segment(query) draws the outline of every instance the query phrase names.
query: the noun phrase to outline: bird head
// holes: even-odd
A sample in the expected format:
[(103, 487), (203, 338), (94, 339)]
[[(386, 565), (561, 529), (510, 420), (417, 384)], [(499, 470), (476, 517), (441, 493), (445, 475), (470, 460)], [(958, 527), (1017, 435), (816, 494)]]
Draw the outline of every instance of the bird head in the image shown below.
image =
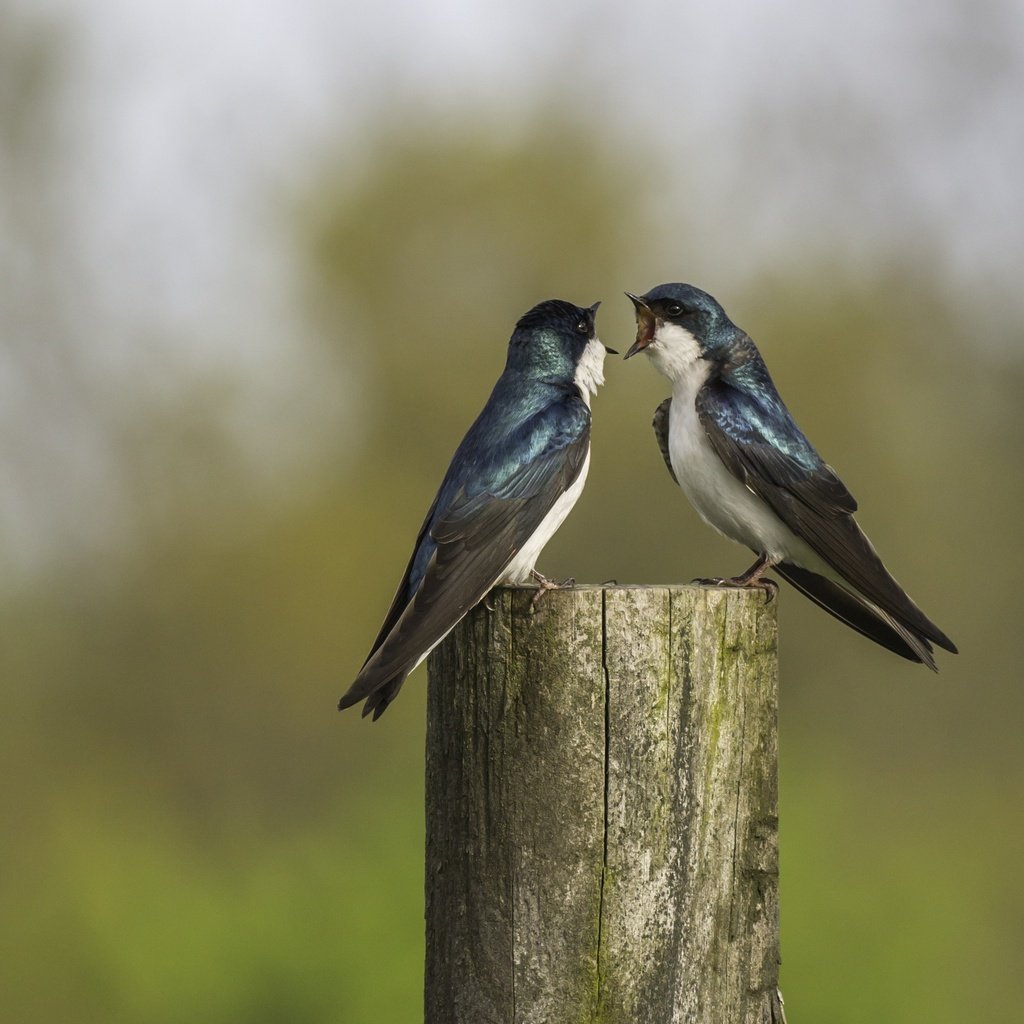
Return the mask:
[(710, 295), (691, 285), (680, 283), (658, 285), (642, 296), (626, 293), (634, 305), (637, 325), (636, 340), (625, 355), (626, 359), (640, 352), (646, 352), (660, 371), (673, 378), (698, 359), (713, 360), (733, 325), (718, 302)]
[(586, 398), (596, 391), (597, 386), (604, 383), (603, 364), (606, 353), (618, 354), (603, 345), (597, 337), (596, 318), (599, 301), (588, 307), (579, 307), (563, 300), (554, 299), (539, 303), (520, 318), (510, 341), (508, 367), (519, 370), (539, 379), (564, 383), (576, 383)]

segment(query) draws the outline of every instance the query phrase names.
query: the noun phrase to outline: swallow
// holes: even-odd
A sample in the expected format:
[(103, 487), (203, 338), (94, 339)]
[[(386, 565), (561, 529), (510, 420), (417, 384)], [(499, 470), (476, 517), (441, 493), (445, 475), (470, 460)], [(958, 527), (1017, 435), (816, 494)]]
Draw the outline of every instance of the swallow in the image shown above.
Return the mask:
[(672, 283), (660, 285), (641, 296), (626, 293), (635, 307), (637, 336), (625, 359), (643, 351), (672, 384), (672, 396), (660, 404), (653, 419), (657, 442), (670, 473), (705, 522), (727, 537), (754, 550), (758, 560), (741, 576), (698, 581), (718, 585), (763, 588), (771, 598), (777, 585), (764, 575), (772, 570), (840, 621), (896, 654), (936, 670), (932, 644), (957, 654), (955, 644), (926, 616), (891, 575), (855, 519), (857, 501), (800, 430), (782, 400), (752, 339), (731, 321), (714, 297), (689, 284)]
[(538, 581), (543, 589), (554, 585), (534, 569), (538, 556), (572, 510), (583, 491), (590, 463), (591, 397), (602, 383), (606, 348), (597, 337), (595, 319), (599, 302), (586, 309), (558, 299), (538, 303), (519, 320), (509, 342), (506, 365), (485, 405), (457, 449), (417, 537), (411, 557), (385, 620), (357, 677), (338, 704), (342, 710), (364, 700), (363, 714), (377, 719), (393, 701), (407, 676), (494, 586)]

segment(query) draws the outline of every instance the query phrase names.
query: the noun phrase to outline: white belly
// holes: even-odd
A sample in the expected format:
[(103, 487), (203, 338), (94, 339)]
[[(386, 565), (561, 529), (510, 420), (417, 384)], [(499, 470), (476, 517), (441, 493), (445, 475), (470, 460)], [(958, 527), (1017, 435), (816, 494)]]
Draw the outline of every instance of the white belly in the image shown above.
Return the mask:
[[(497, 579), (493, 585), (504, 583), (519, 585), (531, 581), (530, 574), (543, 548), (554, 535), (578, 500), (583, 490), (589, 469), (590, 453), (588, 449), (583, 466), (577, 479), (570, 487), (556, 502), (529, 539), (516, 555), (503, 574)], [(447, 635), (446, 632), (421, 654), (413, 667), (417, 667)]]
[(558, 530), (578, 500), (583, 490), (589, 469), (590, 453), (589, 448), (580, 472), (573, 484), (559, 497), (533, 534), (518, 552), (502, 576), (500, 582), (519, 584), (530, 581), (530, 575), (542, 550)]
[(669, 453), (672, 466), (681, 488), (704, 521), (725, 536), (777, 561), (785, 559), (818, 571), (821, 561), (807, 545), (788, 529), (763, 500), (749, 489), (730, 472), (713, 449), (698, 416), (695, 406), (696, 395), (707, 377), (708, 365), (698, 360), (692, 372), (675, 382), (669, 418)]

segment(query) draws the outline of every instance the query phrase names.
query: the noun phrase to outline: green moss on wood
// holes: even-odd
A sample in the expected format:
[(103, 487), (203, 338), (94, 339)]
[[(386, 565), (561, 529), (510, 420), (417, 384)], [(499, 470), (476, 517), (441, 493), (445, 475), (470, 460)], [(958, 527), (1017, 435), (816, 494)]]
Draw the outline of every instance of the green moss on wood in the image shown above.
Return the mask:
[(426, 995), (428, 1024), (500, 1021), (768, 1021), (777, 960), (775, 804), (775, 610), (757, 593), (679, 588), (585, 588), (547, 594), (535, 614), (530, 611), (531, 589), (498, 592), (493, 613), (477, 608), (431, 657), (428, 720), (428, 946)]

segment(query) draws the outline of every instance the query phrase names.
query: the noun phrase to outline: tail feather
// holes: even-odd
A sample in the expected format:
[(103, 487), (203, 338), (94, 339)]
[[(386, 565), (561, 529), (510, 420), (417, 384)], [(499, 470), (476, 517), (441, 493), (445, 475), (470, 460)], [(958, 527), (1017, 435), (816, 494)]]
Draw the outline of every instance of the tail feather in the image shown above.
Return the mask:
[(820, 575), (783, 561), (775, 566), (773, 570), (820, 607), (858, 632), (891, 651), (909, 660), (924, 664), (933, 671), (938, 671), (929, 640), (915, 629), (861, 596)]
[(375, 691), (366, 700), (361, 717), (365, 717), (372, 712), (372, 721), (376, 721), (390, 705), (397, 695), (406, 678), (403, 676), (394, 680)]
[(957, 647), (944, 632), (924, 614), (886, 568), (870, 541), (852, 515), (802, 520), (808, 540), (817, 551), (861, 598), (872, 608), (888, 616), (913, 636), (957, 654)]
[(379, 673), (362, 671), (338, 703), (338, 710), (344, 710), (366, 699), (361, 717), (365, 717), (372, 712), (374, 722), (380, 717), (397, 695), (405, 680), (415, 665), (391, 673), (382, 678)]

